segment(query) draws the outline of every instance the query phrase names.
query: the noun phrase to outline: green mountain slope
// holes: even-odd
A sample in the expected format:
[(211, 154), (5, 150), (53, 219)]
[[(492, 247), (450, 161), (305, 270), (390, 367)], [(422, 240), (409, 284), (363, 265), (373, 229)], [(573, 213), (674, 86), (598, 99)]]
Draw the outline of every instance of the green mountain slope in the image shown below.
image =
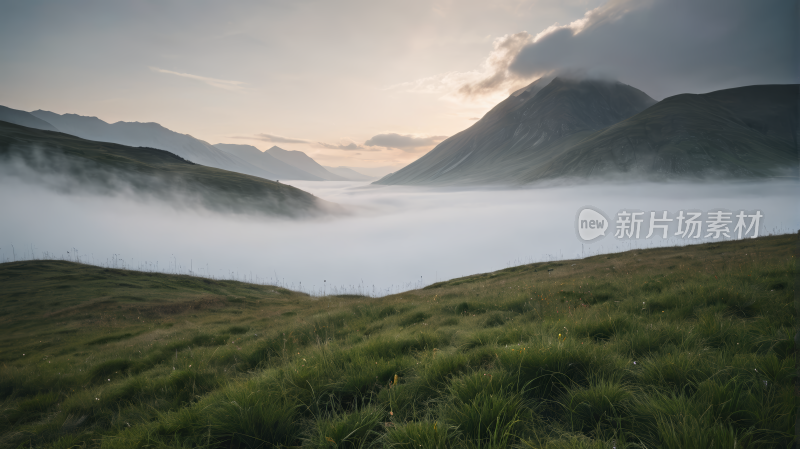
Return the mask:
[(117, 144), (85, 140), (71, 135), (29, 128), (0, 121), (0, 161), (10, 175), (37, 176), (37, 182), (49, 183), (57, 189), (89, 190), (99, 193), (112, 194), (129, 189), (139, 195), (147, 195), (188, 205), (197, 204), (214, 210), (298, 217), (340, 211), (338, 206), (321, 200), (308, 193), (293, 187), (261, 178), (195, 164), (166, 151), (140, 147), (136, 148)]
[(773, 85), (735, 88), (699, 95), (684, 94), (668, 98), (648, 109), (603, 131), (593, 134), (546, 163), (531, 168), (525, 174), (524, 181), (567, 176), (587, 177), (619, 173), (638, 174), (654, 179), (664, 179), (673, 177), (754, 178), (797, 176), (798, 162), (798, 85)]

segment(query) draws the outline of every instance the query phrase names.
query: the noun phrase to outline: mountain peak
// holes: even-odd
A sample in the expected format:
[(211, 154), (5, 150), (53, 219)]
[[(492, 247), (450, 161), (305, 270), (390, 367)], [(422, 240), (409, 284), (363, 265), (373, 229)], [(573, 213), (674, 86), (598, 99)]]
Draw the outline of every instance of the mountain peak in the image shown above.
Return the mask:
[(797, 175), (797, 85), (779, 86), (750, 86), (697, 95), (679, 95), (657, 102), (638, 89), (615, 80), (556, 76), (543, 88), (538, 80), (500, 103), (474, 125), (444, 141), (427, 154), (408, 166), (380, 180), (378, 184), (437, 184), (524, 183), (546, 178), (569, 177), (583, 178), (622, 174), (631, 177), (646, 175), (648, 179), (720, 177), (746, 178)]
[(495, 176), (499, 165), (508, 164), (510, 170), (519, 170), (516, 162), (522, 158), (548, 159), (558, 143), (568, 139), (580, 139), (582, 135), (611, 126), (652, 106), (656, 101), (637, 89), (614, 80), (593, 78), (581, 78), (567, 74), (541, 78), (514, 93), (487, 113), (484, 117), (469, 128), (445, 140), (424, 156), (401, 170), (380, 180), (382, 184), (458, 183), (465, 178), (472, 180)]
[(294, 150), (290, 151), (274, 146), (269, 149), (265, 152), (275, 158), (324, 180), (335, 181), (342, 181), (348, 180), (327, 170), (313, 159), (303, 152)]

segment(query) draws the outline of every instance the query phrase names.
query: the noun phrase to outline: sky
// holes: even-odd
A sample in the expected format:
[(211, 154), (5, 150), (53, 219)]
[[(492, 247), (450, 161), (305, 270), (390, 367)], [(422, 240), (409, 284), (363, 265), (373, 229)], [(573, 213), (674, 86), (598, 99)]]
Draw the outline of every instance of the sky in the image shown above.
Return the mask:
[(0, 105), (28, 111), (39, 109), (99, 117), (107, 122), (126, 121), (153, 122), (212, 143), (252, 144), (264, 151), (275, 144), (288, 150), (302, 150), (324, 165), (360, 167), (403, 166), (422, 156), (445, 138), (468, 127), (510, 93), (549, 72), (576, 71), (617, 79), (640, 89), (657, 100), (680, 93), (701, 93), (743, 85), (798, 83), (798, 6), (795, 0), (495, 0), (490, 2), (465, 0), (345, 1), (85, 1), (0, 0)]

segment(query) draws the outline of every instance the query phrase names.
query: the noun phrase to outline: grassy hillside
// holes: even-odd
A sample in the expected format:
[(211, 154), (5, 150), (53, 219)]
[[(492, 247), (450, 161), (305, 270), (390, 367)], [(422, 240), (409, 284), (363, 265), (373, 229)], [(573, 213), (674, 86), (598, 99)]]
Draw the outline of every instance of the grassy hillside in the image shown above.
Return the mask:
[(14, 158), (21, 160), (36, 173), (48, 175), (40, 180), (60, 190), (89, 190), (105, 194), (132, 191), (139, 196), (151, 196), (176, 201), (184, 205), (195, 203), (216, 210), (239, 212), (253, 212), (275, 215), (300, 216), (338, 210), (336, 206), (296, 188), (257, 177), (191, 163), (171, 153), (162, 150), (86, 140), (67, 134), (29, 128), (0, 121), (0, 163), (7, 163)]
[(0, 264), (0, 443), (1, 447), (184, 447), (231, 448), (286, 446), (358, 448), (375, 447), (682, 448), (789, 447), (799, 401), (795, 392), (795, 290), (797, 235), (788, 235), (687, 247), (641, 250), (577, 260), (534, 264), (442, 282), (417, 290), (380, 298), (349, 296), (311, 297), (276, 287), (172, 275), (107, 269), (61, 261), (31, 261)]

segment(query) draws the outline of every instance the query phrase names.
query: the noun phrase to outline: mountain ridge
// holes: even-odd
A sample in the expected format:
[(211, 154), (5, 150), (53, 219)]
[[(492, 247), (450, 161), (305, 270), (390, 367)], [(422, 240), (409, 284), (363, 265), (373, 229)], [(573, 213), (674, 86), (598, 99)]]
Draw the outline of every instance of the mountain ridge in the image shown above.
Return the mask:
[(379, 180), (375, 184), (432, 184), (465, 181), (469, 182), (480, 181), (485, 177), (480, 173), (488, 170), (491, 174), (497, 165), (522, 156), (537, 158), (549, 158), (549, 151), (555, 141), (606, 127), (647, 108), (657, 102), (641, 91), (625, 84), (603, 80), (576, 80), (568, 78), (556, 77), (549, 81), (540, 79), (513, 94), (493, 108), (473, 125), (445, 140), (424, 156), (406, 167)]
[(276, 158), (270, 154), (262, 151), (252, 145), (234, 144), (226, 144), (220, 143), (213, 146), (232, 154), (264, 170), (274, 174), (274, 179), (308, 180), (321, 181), (324, 179), (306, 172), (301, 169)]
[(375, 182), (379, 184), (453, 185), (464, 184), (525, 184), (542, 180), (566, 177), (575, 181), (612, 176), (617, 179), (740, 178), (793, 176), (797, 171), (798, 114), (797, 109), (798, 85), (748, 86), (700, 94), (681, 94), (656, 102), (637, 89), (624, 89), (622, 98), (613, 98), (607, 84), (600, 88), (601, 95), (592, 94), (587, 109), (576, 106), (588, 103), (580, 98), (591, 83), (574, 84), (556, 77), (543, 88), (539, 80), (511, 95), (469, 128), (444, 141), (429, 153), (406, 167)]
[(52, 124), (62, 132), (89, 140), (106, 142), (135, 147), (146, 147), (162, 149), (173, 153), (183, 158), (199, 164), (268, 179), (272, 178), (271, 174), (231, 154), (225, 152), (204, 141), (187, 134), (178, 133), (154, 122), (129, 122), (119, 121), (111, 124), (96, 117), (68, 113), (60, 114), (42, 110), (37, 110), (30, 113), (34, 116)]
[(362, 173), (356, 169), (349, 167), (345, 166), (333, 167), (327, 166), (323, 166), (326, 170), (332, 173), (345, 178), (352, 181), (371, 181), (379, 178), (376, 176), (372, 176)]
[(48, 122), (28, 112), (7, 107), (0, 105), (0, 121), (11, 123), (32, 128), (53, 131), (61, 131)]
[(706, 94), (681, 94), (667, 98), (645, 111), (590, 136), (547, 164), (531, 179), (596, 176), (605, 173), (649, 173), (652, 178), (665, 179), (671, 175), (700, 178), (705, 175), (743, 178), (796, 176), (798, 159), (798, 116), (796, 103), (784, 99), (798, 96), (800, 85), (768, 85), (764, 86), (747, 86), (717, 91)]
[(286, 150), (277, 146), (273, 146), (264, 152), (275, 158), (320, 178), (327, 181), (347, 181), (348, 179), (329, 172), (320, 164), (303, 152), (294, 150)]

